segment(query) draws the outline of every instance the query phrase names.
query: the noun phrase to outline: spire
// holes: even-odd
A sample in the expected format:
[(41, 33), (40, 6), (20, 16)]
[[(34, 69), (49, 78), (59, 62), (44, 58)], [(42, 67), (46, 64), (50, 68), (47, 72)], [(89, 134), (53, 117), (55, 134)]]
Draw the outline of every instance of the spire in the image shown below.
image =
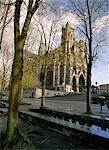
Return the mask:
[(41, 34), (40, 46), (39, 44), (38, 56), (39, 55), (43, 55), (44, 53), (44, 47), (43, 38)]
[(66, 28), (69, 28), (70, 26), (68, 22), (66, 24)]

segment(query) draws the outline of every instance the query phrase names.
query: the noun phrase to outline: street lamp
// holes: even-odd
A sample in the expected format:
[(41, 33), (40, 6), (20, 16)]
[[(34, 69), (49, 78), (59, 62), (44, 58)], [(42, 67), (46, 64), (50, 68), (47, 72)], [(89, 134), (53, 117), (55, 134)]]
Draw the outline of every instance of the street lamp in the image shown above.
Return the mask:
[(96, 86), (96, 96), (97, 94), (97, 84), (99, 83), (95, 82)]

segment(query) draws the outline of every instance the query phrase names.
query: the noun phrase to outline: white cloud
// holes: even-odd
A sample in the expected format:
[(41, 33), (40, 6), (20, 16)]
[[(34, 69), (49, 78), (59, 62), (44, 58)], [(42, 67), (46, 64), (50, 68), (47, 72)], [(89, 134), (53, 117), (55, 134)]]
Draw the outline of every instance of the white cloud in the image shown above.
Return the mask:
[(109, 32), (109, 15), (105, 16), (103, 16), (99, 18), (95, 21), (94, 26), (95, 29), (94, 30), (96, 29), (96, 32), (100, 32), (104, 27), (108, 27), (108, 34)]
[(72, 25), (71, 26), (75, 28), (75, 27), (80, 25), (80, 23), (77, 17), (75, 17), (77, 16), (72, 13), (68, 12), (67, 12), (63, 14), (62, 17), (62, 24), (65, 25), (67, 21), (68, 22), (70, 22), (68, 23)]

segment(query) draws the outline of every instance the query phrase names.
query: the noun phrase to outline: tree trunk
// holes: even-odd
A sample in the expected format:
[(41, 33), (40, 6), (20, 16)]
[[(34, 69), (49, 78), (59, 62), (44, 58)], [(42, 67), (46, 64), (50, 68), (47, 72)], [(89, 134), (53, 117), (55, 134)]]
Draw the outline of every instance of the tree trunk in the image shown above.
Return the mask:
[(20, 104), (23, 100), (23, 93), (24, 91), (22, 85), (21, 86), (19, 98), (19, 102)]
[[(90, 43), (88, 43), (89, 49), (89, 61), (87, 65), (87, 113), (90, 114), (92, 113), (91, 106), (91, 90), (92, 92), (91, 85), (91, 77), (92, 73), (91, 75), (92, 67), (92, 23), (91, 16), (92, 18), (89, 4), (89, 1), (87, 0), (86, 3), (88, 12), (88, 16), (89, 28), (88, 26), (89, 30), (88, 42)], [(87, 31), (86, 33), (88, 34)]]
[(48, 60), (47, 56), (48, 52), (46, 52), (45, 57), (45, 61), (43, 66), (42, 67), (42, 71), (41, 69), (42, 78), (41, 76), (42, 80), (41, 78), (42, 82), (41, 80), (42, 84), (42, 94), (41, 103), (41, 107), (44, 107), (45, 105), (45, 93), (46, 83), (47, 69), (47, 60), (48, 62), (47, 58)]
[(42, 77), (42, 94), (41, 103), (41, 107), (44, 107), (45, 105), (45, 94), (46, 82), (47, 68), (47, 66), (45, 66), (44, 71)]
[(91, 106), (91, 65), (89, 63), (87, 66), (87, 114), (91, 114), (92, 113)]
[(7, 132), (7, 140), (8, 142), (12, 142), (17, 139), (18, 118), (18, 114), (19, 98), (21, 88), (22, 84), (23, 68), (23, 48), (25, 44), (26, 39), (28, 30), (31, 22), (32, 17), (37, 9), (38, 9), (39, 5), (42, 1), (38, 0), (38, 1), (36, 0), (34, 6), (33, 5), (34, 1), (30, 0), (29, 1), (26, 18), (25, 19), (23, 27), (21, 33), (20, 32), (20, 18), (21, 6), (23, 2), (23, 0), (16, 0), (15, 6), (14, 23), (14, 38), (15, 54), (12, 69), (12, 73), (11, 88), (9, 98), (9, 111), (8, 115)]
[(20, 8), (23, 1), (24, 0), (16, 0), (15, 8), (14, 23), (14, 43), (15, 53), (12, 68), (12, 72), (11, 77), (12, 75), (11, 86), (9, 98), (9, 110), (8, 115), (7, 132), (7, 138), (8, 142), (12, 142), (16, 140), (17, 139), (17, 135), (18, 119), (18, 113), (19, 97), (21, 87), (21, 83), (23, 74), (23, 49), (24, 43), (21, 41), (23, 40), (20, 36), (20, 28), (19, 24), (20, 14)]
[(3, 94), (5, 87), (5, 81), (2, 79), (1, 87), (0, 92), (0, 100), (2, 100)]
[(6, 81), (6, 67), (4, 63), (3, 64), (3, 71), (2, 80), (0, 92), (1, 96), (0, 94), (0, 100), (2, 100), (3, 93), (5, 89)]
[[(42, 92), (41, 103), (41, 107), (44, 107), (45, 105), (45, 82), (44, 84), (45, 80), (44, 82), (45, 79), (43, 79), (42, 84)], [(44, 78), (45, 78), (45, 77), (44, 76)]]
[(7, 131), (8, 141), (14, 141), (12, 140), (16, 139), (17, 135), (15, 134), (17, 134), (16, 130), (17, 132), (18, 122), (18, 109), (19, 101), (19, 97), (21, 86), (22, 77), (23, 73), (23, 55), (22, 50), (20, 50), (18, 49), (15, 54), (15, 57), (12, 68), (12, 76), (11, 89), (9, 97), (9, 113), (8, 118)]
[(87, 65), (87, 114), (91, 114), (92, 113), (91, 106), (91, 90), (92, 92), (91, 85), (91, 77), (92, 63), (92, 41), (90, 37), (89, 44), (89, 61)]

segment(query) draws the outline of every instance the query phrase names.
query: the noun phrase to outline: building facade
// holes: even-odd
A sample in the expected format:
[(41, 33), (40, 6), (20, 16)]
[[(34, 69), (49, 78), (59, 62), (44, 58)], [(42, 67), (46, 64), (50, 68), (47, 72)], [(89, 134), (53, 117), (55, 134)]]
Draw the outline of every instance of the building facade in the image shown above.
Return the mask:
[[(62, 28), (61, 44), (60, 44), (59, 48), (56, 49), (51, 51), (51, 52), (48, 54), (52, 56), (52, 61), (54, 62), (47, 67), (51, 69), (48, 69), (47, 73), (46, 84), (48, 89), (53, 89), (62, 91), (77, 92), (81, 92), (85, 91), (86, 82), (87, 68), (87, 55), (86, 42), (82, 40), (76, 41), (75, 38), (75, 32), (73, 28), (67, 23), (65, 27)], [(41, 50), (41, 49), (43, 46), (42, 40), (39, 48), (39, 54), (43, 55), (43, 53)]]
[(101, 84), (103, 85), (99, 85), (99, 93), (109, 93), (109, 84)]

